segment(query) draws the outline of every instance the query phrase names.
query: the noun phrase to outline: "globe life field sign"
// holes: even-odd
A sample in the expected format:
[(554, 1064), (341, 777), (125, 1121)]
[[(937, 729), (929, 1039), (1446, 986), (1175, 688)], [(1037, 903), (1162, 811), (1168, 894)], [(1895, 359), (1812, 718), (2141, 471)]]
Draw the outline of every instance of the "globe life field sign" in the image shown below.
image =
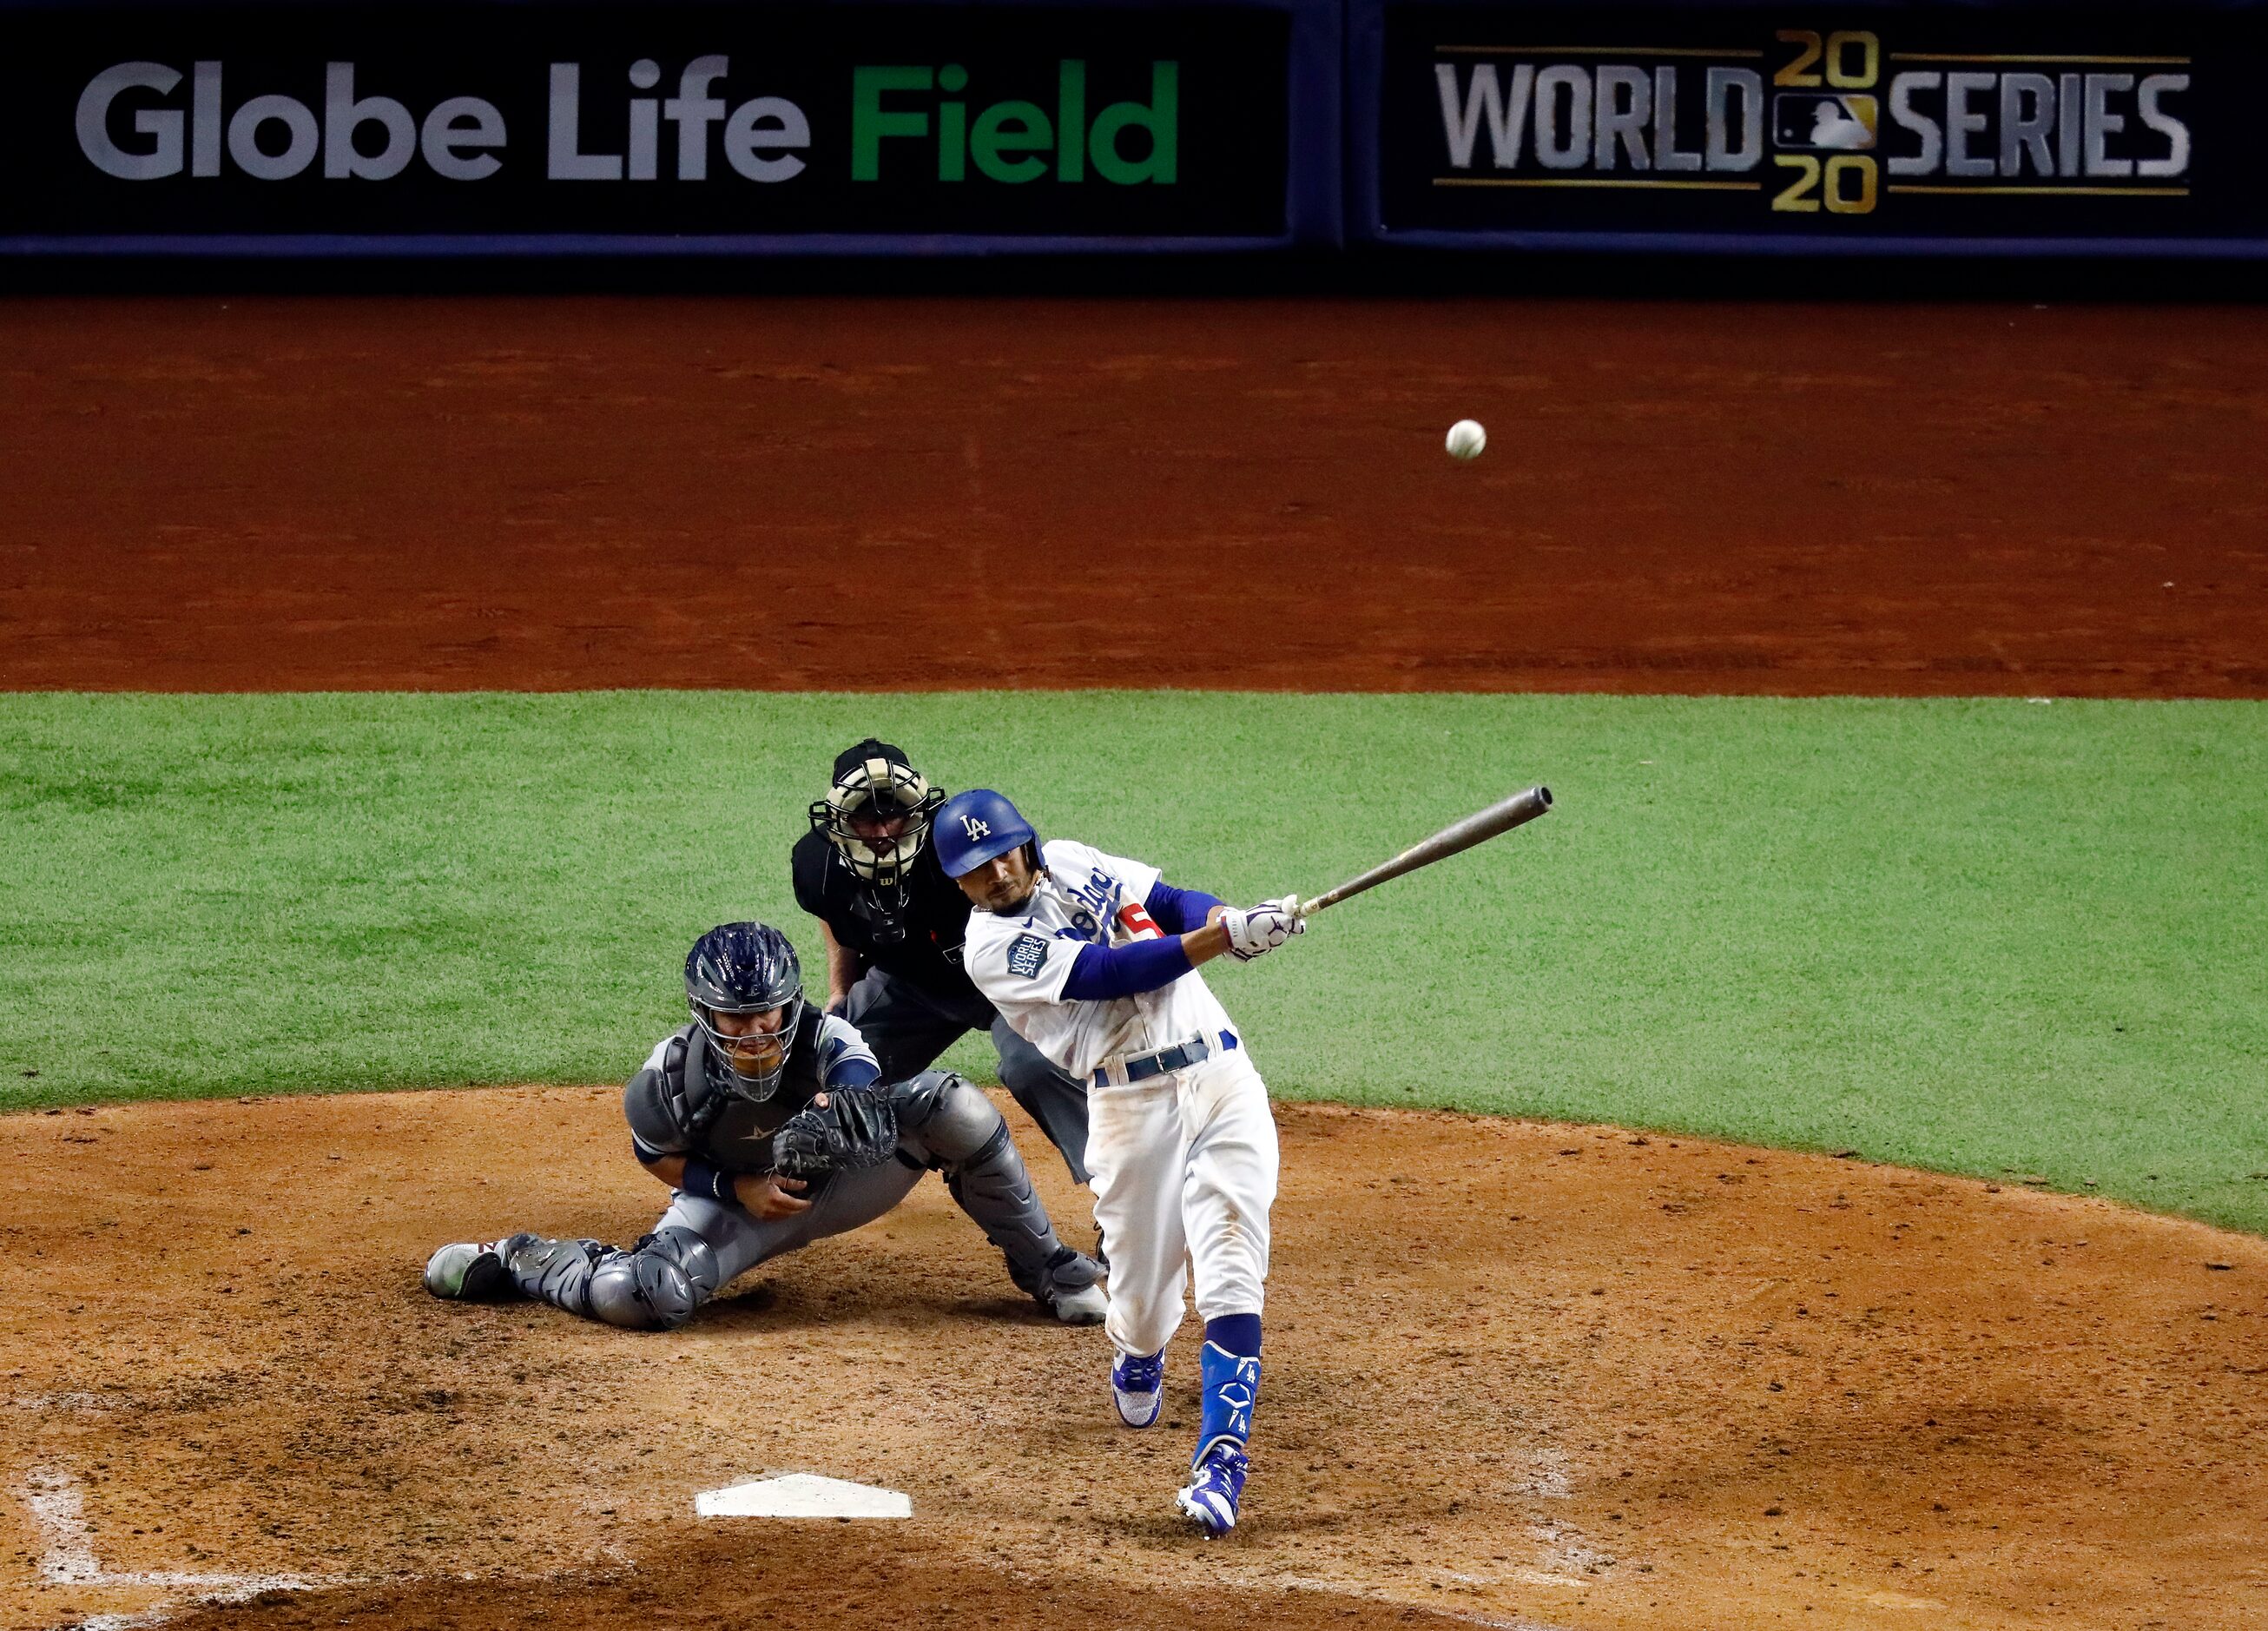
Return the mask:
[(458, 238), (484, 248), (793, 245), (856, 248), (903, 239), (1042, 241), (1271, 240), (1286, 235), (1290, 11), (1265, 6), (1150, 8), (920, 5), (540, 6), (474, 3), (439, 8), (313, 4), (204, 8), (0, 5), (0, 134), (13, 158), (0, 232), (18, 247), (323, 244), (370, 247)]

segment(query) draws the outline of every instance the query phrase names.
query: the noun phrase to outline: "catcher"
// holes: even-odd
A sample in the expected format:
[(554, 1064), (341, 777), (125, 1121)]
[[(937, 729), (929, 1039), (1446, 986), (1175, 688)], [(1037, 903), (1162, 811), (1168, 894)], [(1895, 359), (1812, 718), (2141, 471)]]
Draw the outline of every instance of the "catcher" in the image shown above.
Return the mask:
[(1006, 1257), (1012, 1278), (1056, 1318), (1071, 1325), (1100, 1324), (1107, 1311), (1099, 1265), (1060, 1242), (998, 1111), (983, 1093), (950, 1071), (927, 1071), (899, 1084), (882, 1084), (874, 1055), (849, 1022), (806, 1007), (795, 950), (777, 928), (749, 921), (715, 927), (693, 945), (684, 975), (693, 1021), (661, 1041), (624, 1090), (635, 1157), (675, 1194), (654, 1229), (629, 1251), (587, 1239), (550, 1239), (531, 1233), (441, 1246), (427, 1263), (423, 1284), (438, 1298), (488, 1301), (525, 1296), (625, 1329), (675, 1329), (733, 1279), (772, 1257), (872, 1221), (893, 1209), (931, 1168), (943, 1170), (952, 1196)]

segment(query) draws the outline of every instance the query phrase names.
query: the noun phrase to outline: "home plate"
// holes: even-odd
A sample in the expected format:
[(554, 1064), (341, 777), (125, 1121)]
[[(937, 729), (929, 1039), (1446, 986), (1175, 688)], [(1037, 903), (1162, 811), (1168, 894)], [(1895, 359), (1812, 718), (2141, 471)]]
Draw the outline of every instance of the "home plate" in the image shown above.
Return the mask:
[(797, 1473), (760, 1480), (743, 1482), (696, 1494), (696, 1511), (700, 1517), (909, 1518), (911, 1502), (905, 1494), (822, 1476)]

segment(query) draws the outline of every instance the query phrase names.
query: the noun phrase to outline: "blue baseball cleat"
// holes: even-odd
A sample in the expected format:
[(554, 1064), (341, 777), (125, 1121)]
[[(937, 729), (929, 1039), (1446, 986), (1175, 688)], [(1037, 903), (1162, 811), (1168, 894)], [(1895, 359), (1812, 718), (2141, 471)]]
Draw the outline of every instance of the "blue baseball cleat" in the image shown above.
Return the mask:
[(1123, 1423), (1130, 1428), (1145, 1428), (1155, 1422), (1162, 1409), (1162, 1349), (1159, 1354), (1146, 1356), (1120, 1354), (1111, 1369), (1111, 1384), (1116, 1409)]
[(1234, 1440), (1224, 1438), (1212, 1443), (1200, 1456), (1192, 1469), (1189, 1484), (1177, 1493), (1176, 1504), (1181, 1512), (1194, 1522), (1208, 1539), (1216, 1539), (1232, 1531), (1237, 1521), (1239, 1500), (1248, 1472), (1248, 1455)]

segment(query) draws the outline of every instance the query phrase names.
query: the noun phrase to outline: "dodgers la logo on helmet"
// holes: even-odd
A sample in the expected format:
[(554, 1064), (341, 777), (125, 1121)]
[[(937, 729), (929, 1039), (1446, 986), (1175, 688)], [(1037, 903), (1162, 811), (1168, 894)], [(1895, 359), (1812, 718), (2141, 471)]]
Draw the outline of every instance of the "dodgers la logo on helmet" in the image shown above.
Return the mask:
[(955, 794), (938, 811), (932, 833), (938, 859), (947, 875), (959, 878), (999, 856), (1039, 841), (1035, 830), (1007, 798), (995, 790), (978, 788)]

